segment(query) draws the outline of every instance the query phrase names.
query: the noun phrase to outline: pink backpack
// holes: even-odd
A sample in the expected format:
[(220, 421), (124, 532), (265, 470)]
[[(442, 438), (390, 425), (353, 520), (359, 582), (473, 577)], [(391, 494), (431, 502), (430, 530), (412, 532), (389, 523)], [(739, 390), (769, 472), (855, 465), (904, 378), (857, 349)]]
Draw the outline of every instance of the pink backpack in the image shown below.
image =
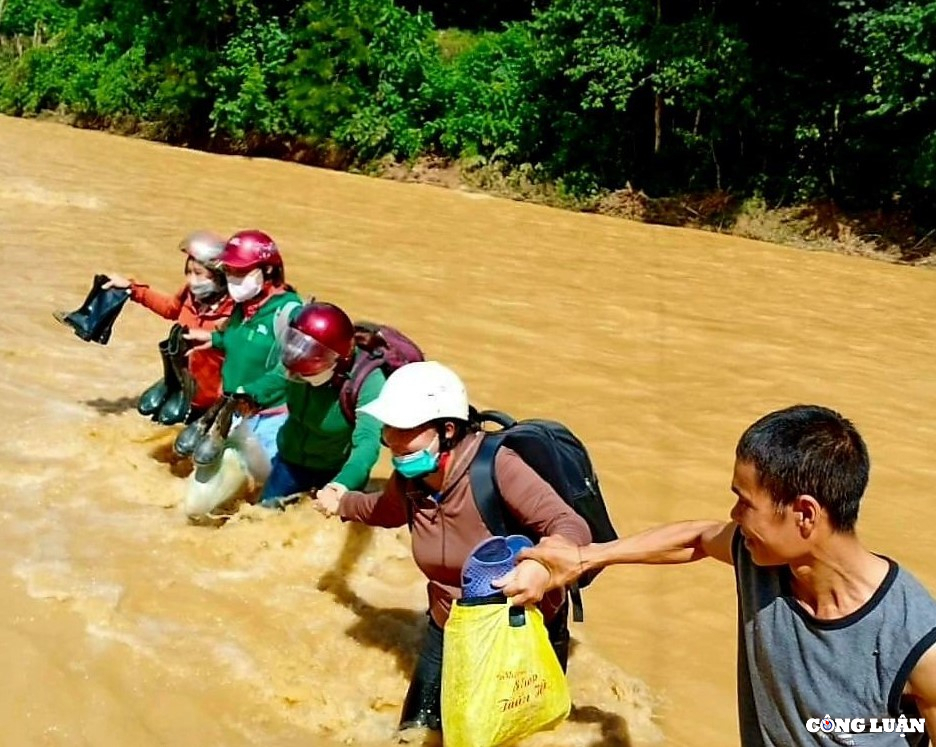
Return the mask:
[(339, 394), (339, 403), (343, 413), (350, 423), (355, 424), (357, 404), (361, 388), (368, 375), (380, 367), (386, 376), (406, 364), (424, 360), (424, 355), (416, 343), (395, 328), (380, 324), (360, 321), (355, 323), (355, 343), (365, 354), (358, 357), (355, 363), (342, 382)]

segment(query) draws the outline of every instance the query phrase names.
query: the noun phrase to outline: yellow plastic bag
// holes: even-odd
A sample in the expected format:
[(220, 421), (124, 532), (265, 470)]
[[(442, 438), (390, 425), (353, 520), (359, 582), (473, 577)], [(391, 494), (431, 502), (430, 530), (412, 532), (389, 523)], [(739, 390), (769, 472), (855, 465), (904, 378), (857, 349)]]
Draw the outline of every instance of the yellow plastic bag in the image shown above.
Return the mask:
[[(499, 747), (561, 722), (570, 713), (571, 701), (566, 677), (550, 644), (541, 612), (534, 607), (526, 607), (518, 621), (517, 609), (504, 604), (455, 604), (445, 626), (442, 680), (442, 722), (445, 747)], [(522, 624), (511, 626), (511, 619)]]

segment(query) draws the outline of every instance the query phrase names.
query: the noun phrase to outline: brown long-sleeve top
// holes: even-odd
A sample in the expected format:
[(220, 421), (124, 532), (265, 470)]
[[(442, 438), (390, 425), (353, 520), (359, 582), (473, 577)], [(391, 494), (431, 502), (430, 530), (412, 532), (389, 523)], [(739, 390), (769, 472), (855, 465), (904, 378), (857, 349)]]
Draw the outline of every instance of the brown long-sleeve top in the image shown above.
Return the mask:
[[(453, 600), (461, 597), (461, 569), (472, 549), (483, 540), (491, 536), (476, 506), (469, 479), (469, 468), (484, 435), (478, 432), (463, 439), (452, 452), (442, 490), (434, 497), (420, 480), (406, 480), (395, 471), (381, 493), (350, 492), (341, 497), (338, 512), (342, 519), (388, 528), (404, 526), (411, 520), (412, 550), (416, 564), (427, 577), (430, 614), (439, 627), (445, 625)], [(547, 483), (512, 450), (502, 446), (495, 457), (495, 477), (506, 507), (520, 525), (540, 536), (560, 535), (579, 545), (587, 545), (592, 540), (587, 524)], [(548, 593), (539, 605), (546, 620), (550, 620), (564, 602), (565, 591), (558, 590)]]

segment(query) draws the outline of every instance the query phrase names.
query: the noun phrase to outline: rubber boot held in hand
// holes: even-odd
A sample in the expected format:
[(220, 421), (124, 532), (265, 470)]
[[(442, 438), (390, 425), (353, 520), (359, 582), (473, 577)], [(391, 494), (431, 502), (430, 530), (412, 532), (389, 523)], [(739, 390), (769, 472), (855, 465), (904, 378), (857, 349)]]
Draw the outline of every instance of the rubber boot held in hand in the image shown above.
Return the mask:
[(164, 425), (171, 425), (185, 422), (191, 410), (191, 405), (195, 387), (194, 381), (189, 373), (185, 342), (183, 336), (188, 329), (177, 324), (171, 329), (164, 360), (165, 374), (164, 379), (167, 385), (168, 396), (159, 410), (157, 418), (158, 422)]
[(227, 398), (221, 397), (199, 418), (186, 426), (177, 437), (174, 443), (173, 448), (176, 454), (184, 457), (191, 456), (198, 444), (206, 435)]
[(168, 355), (168, 340), (164, 340), (159, 343), (158, 347), (163, 366), (164, 376), (147, 388), (139, 397), (137, 407), (138, 412), (145, 417), (155, 417), (169, 395), (169, 390), (166, 378)]
[(83, 340), (106, 345), (110, 338), (113, 326), (123, 307), (131, 295), (129, 289), (102, 289), (109, 279), (106, 275), (95, 275), (92, 287), (82, 306), (72, 312), (54, 312), (53, 315), (56, 320), (74, 329), (76, 335)]
[(232, 421), (237, 409), (237, 401), (230, 397), (225, 397), (216, 417), (204, 437), (200, 440), (193, 453), (193, 460), (196, 465), (205, 466), (213, 463), (220, 458), (224, 450), (225, 444), (232, 425)]

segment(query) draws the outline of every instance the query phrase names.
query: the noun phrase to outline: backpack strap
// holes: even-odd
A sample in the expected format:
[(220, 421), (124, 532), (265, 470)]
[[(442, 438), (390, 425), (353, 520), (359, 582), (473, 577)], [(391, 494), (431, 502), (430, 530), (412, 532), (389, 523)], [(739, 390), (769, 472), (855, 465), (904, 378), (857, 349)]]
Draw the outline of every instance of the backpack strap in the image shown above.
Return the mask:
[[(503, 445), (504, 437), (503, 433), (491, 433), (485, 435), (479, 448), (469, 468), (469, 479), (476, 506), (486, 527), (494, 536), (507, 536), (509, 533), (503, 509), (504, 501), (497, 484), (495, 470), (495, 460), (498, 449)], [(581, 593), (578, 583), (573, 583), (568, 589), (574, 622), (583, 622), (584, 616)], [(505, 414), (493, 411), (485, 411), (482, 415), (487, 420), (499, 422), (494, 416), (503, 417), (505, 428), (516, 422)]]
[(503, 511), (503, 498), (497, 485), (495, 473), (495, 459), (497, 451), (503, 443), (503, 436), (498, 433), (491, 433), (484, 436), (478, 450), (469, 467), (469, 479), (476, 506), (487, 529), (495, 536), (507, 536), (508, 532)]
[(568, 588), (572, 610), (573, 618), (573, 622), (584, 622), (584, 615), (581, 591), (577, 582), (573, 582)]
[(475, 421), (479, 423), (490, 422), (500, 426), (501, 428), (506, 429), (516, 425), (517, 421), (510, 415), (502, 411), (496, 410), (485, 410), (481, 411), (475, 411), (474, 417)]
[(372, 353), (362, 350), (354, 364), (341, 383), (339, 393), (339, 405), (346, 419), (353, 425), (356, 421), (356, 413), (358, 397), (365, 381), (370, 374), (382, 366), (384, 362), (383, 356), (380, 352)]
[(378, 324), (366, 321), (354, 321), (354, 332), (355, 344), (359, 347), (368, 351), (372, 351), (380, 345), (379, 337), (381, 328)]

